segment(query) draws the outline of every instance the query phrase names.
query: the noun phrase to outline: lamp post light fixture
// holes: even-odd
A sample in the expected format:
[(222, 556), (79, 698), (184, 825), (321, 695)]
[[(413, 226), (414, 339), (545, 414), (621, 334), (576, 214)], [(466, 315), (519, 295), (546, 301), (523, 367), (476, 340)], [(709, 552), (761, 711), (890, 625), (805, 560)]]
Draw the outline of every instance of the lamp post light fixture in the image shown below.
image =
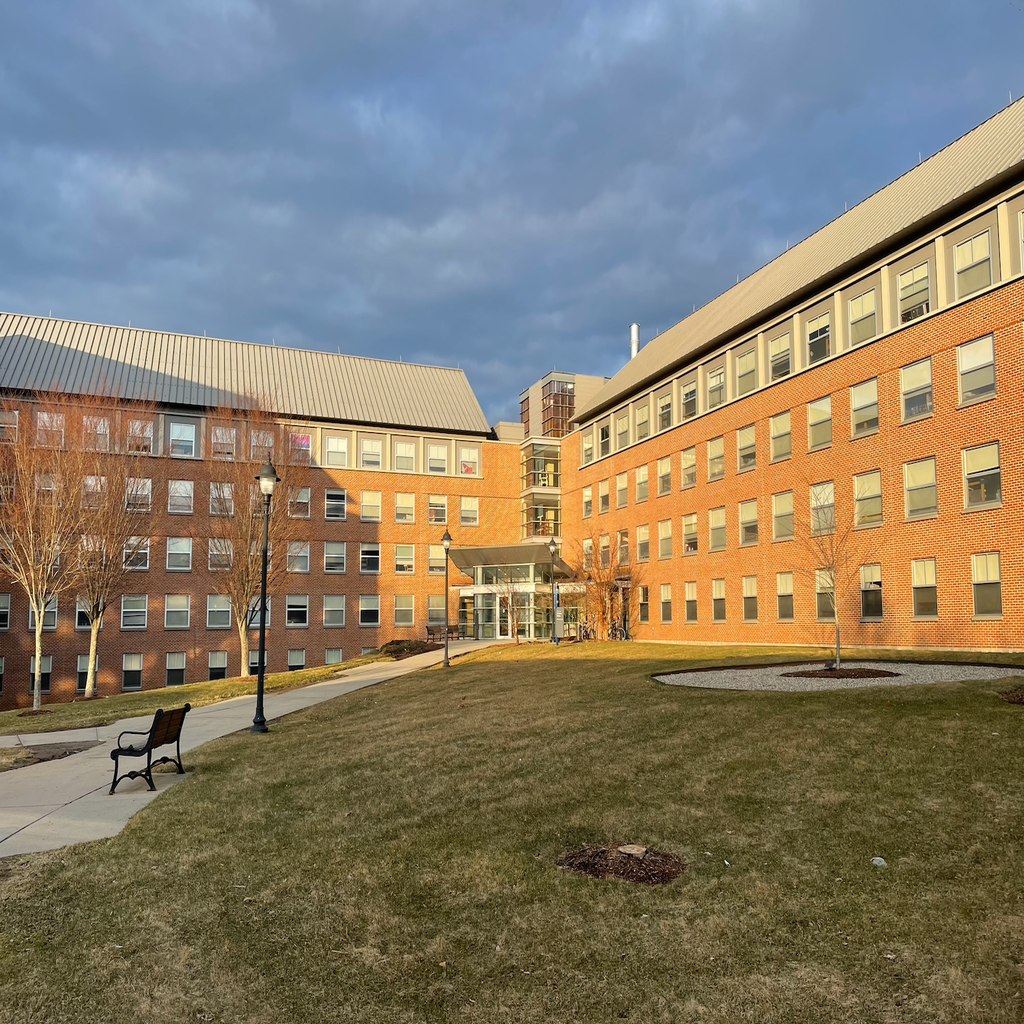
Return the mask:
[(557, 618), (557, 595), (555, 579), (555, 554), (557, 547), (553, 537), (549, 542), (548, 547), (551, 559), (551, 584), (552, 606), (552, 641), (558, 646), (558, 640), (556, 624)]
[(452, 538), (447, 528), (442, 538), (442, 544), (445, 551), (445, 579), (444, 602), (445, 649), (444, 658), (444, 667), (448, 668), (450, 664), (449, 659), (449, 646), (448, 629), (449, 625), (448, 610), (449, 568), (449, 550), (452, 542)]
[(270, 461), (269, 454), (267, 460), (256, 478), (263, 498), (262, 568), (259, 622), (259, 645), (257, 675), (257, 697), (255, 717), (250, 731), (254, 733), (265, 733), (269, 731), (267, 726), (263, 708), (266, 640), (266, 600), (268, 565), (268, 537), (271, 502), (275, 488), (280, 479)]

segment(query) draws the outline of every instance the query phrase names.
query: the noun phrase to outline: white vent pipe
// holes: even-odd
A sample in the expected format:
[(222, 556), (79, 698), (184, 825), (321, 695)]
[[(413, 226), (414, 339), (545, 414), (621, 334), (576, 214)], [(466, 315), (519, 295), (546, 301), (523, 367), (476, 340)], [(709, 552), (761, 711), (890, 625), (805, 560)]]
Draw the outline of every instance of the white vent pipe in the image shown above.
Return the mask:
[(630, 329), (630, 359), (634, 358), (638, 355), (640, 344), (640, 325), (636, 323), (632, 323)]

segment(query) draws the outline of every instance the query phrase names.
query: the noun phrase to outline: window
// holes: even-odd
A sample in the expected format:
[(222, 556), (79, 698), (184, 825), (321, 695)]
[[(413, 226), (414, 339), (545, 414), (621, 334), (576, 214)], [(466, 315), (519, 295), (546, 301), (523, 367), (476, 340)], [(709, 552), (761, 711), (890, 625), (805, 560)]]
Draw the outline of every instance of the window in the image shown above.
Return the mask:
[(381, 565), (380, 556), (380, 543), (360, 543), (360, 574), (379, 574)]
[(122, 690), (141, 690), (142, 684), (143, 657), (141, 653), (123, 654), (122, 663)]
[(96, 510), (103, 508), (107, 486), (106, 476), (87, 475), (82, 479), (81, 496), (81, 509)]
[(583, 435), (581, 443), (582, 463), (584, 466), (590, 464), (593, 460), (593, 436), (590, 431)]
[[(45, 655), (41, 657), (40, 668), (40, 692), (47, 695), (51, 692), (52, 670), (52, 656)], [(31, 685), (34, 689), (36, 659), (33, 655), (30, 659), (30, 675)]]
[(881, 564), (870, 564), (862, 566), (860, 570), (861, 580), (861, 619), (881, 619), (883, 615), (882, 599)]
[(1001, 504), (1001, 482), (999, 444), (995, 443), (968, 449), (963, 452), (963, 461), (965, 505), (968, 509), (994, 506)]
[(783, 492), (772, 496), (773, 507), (773, 540), (790, 540), (795, 536), (792, 492)]
[(208, 595), (207, 608), (207, 629), (216, 629), (230, 628), (231, 622), (231, 605), (229, 597), (222, 595)]
[(979, 290), (988, 286), (992, 283), (990, 236), (987, 230), (955, 246), (955, 262), (958, 299), (963, 298)]
[[(253, 676), (257, 675), (259, 668), (259, 654), (257, 649), (250, 649), (249, 656), (249, 675)], [(264, 671), (266, 670), (267, 662), (267, 652), (265, 649), (262, 661)]]
[(144, 571), (149, 569), (150, 539), (133, 535), (126, 543), (123, 552), (123, 564), (124, 568), (135, 571)]
[(852, 436), (856, 437), (876, 432), (879, 426), (878, 392), (877, 378), (855, 386), (850, 389), (851, 407)]
[(647, 562), (649, 559), (649, 525), (637, 526), (637, 562)]
[(323, 599), (323, 624), (325, 628), (341, 628), (345, 626), (345, 618), (346, 600), (344, 595), (325, 595)]
[(428, 472), (433, 473), (447, 473), (447, 465), (448, 447), (445, 445), (428, 445)]
[(333, 649), (327, 648), (325, 656), (325, 665), (332, 665), (341, 664), (343, 661), (343, 652), (341, 648)]
[(290, 518), (305, 519), (310, 519), (311, 487), (290, 487), (288, 493), (288, 514)]
[(620, 566), (628, 566), (629, 562), (629, 530), (618, 530), (617, 539), (617, 564)]
[(447, 554), (443, 545), (428, 545), (428, 574), (444, 573), (446, 568)]
[(725, 587), (725, 579), (714, 579), (712, 582), (712, 598), (713, 622), (722, 622), (726, 621)]
[(793, 573), (778, 573), (777, 578), (777, 616), (780, 621), (792, 621), (794, 617), (793, 586)]
[(325, 438), (325, 458), (327, 467), (348, 468), (348, 437), (327, 434)]
[(786, 333), (772, 340), (770, 346), (771, 380), (774, 381), (788, 375), (791, 371), (791, 353), (790, 335)]
[(599, 547), (600, 567), (606, 569), (610, 567), (610, 539), (608, 535), (602, 535), (599, 539)]
[(743, 590), (743, 617), (744, 621), (757, 621), (758, 617), (757, 592), (757, 576), (749, 576), (743, 578), (742, 582)]
[(876, 294), (874, 288), (850, 300), (849, 305), (850, 327), (850, 345), (855, 346), (874, 337), (877, 333), (876, 326)]
[(592, 486), (588, 485), (582, 489), (582, 505), (583, 509), (582, 513), (584, 519), (592, 516), (593, 511), (592, 490)]
[(682, 411), (682, 417), (684, 421), (695, 417), (697, 413), (697, 386), (695, 381), (690, 381), (683, 383), (680, 387), (680, 392)]
[(227, 678), (227, 652), (219, 651), (214, 651), (209, 653), (208, 662), (208, 679), (212, 681)]
[(0, 410), (0, 444), (13, 444), (17, 442), (18, 434), (18, 411), (14, 410)]
[(347, 492), (343, 489), (325, 489), (325, 521), (345, 521), (347, 517)]
[(616, 476), (616, 486), (617, 508), (624, 508), (628, 503), (628, 473), (623, 473)]
[(905, 507), (907, 519), (929, 518), (937, 514), (936, 463), (934, 457), (904, 464)]
[[(44, 608), (42, 627), (43, 631), (53, 631), (57, 629), (58, 597), (52, 597), (47, 602)], [(36, 620), (35, 611), (30, 604), (29, 613), (29, 630), (34, 631), (36, 627)]]
[(174, 514), (192, 514), (194, 498), (194, 481), (178, 480), (169, 480), (168, 485), (168, 512)]
[(671, 584), (662, 584), (660, 593), (661, 595), (661, 623), (669, 623), (672, 621), (672, 611), (671, 588)]
[(7, 593), (5, 594), (0, 594), (0, 630), (7, 631), (10, 627), (10, 611), (11, 595)]
[(610, 509), (609, 480), (604, 480), (599, 482), (598, 486), (599, 492), (599, 510), (600, 514), (607, 513)]
[(289, 541), (288, 547), (286, 571), (290, 573), (308, 573), (310, 565), (310, 545), (308, 541)]
[(638, 442), (647, 438), (650, 434), (650, 411), (649, 404), (645, 404), (636, 408), (636, 438)]
[(187, 629), (190, 625), (190, 595), (165, 595), (165, 629)]
[(810, 489), (810, 511), (811, 533), (816, 535), (835, 532), (834, 483), (830, 481), (812, 485)]
[(757, 384), (757, 373), (756, 350), (752, 348), (736, 357), (737, 395), (742, 396), (753, 391)]
[(381, 492), (369, 491), (362, 491), (360, 499), (360, 521), (381, 522)]
[(465, 476), (479, 476), (479, 451), (477, 448), (465, 447), (460, 447), (460, 475)]
[(697, 605), (697, 585), (696, 581), (690, 581), (685, 583), (685, 622), (698, 622)]
[(435, 524), (443, 524), (447, 523), (447, 496), (430, 495), (428, 498), (428, 523)]
[(927, 358), (902, 368), (900, 372), (903, 421), (906, 422), (931, 415), (933, 411), (933, 396), (931, 359)]
[(757, 499), (752, 499), (739, 504), (740, 546), (756, 545), (758, 541), (758, 520)]
[(756, 468), (756, 426), (752, 424), (737, 430), (737, 448), (738, 472), (742, 472)]
[(286, 628), (308, 628), (308, 595), (286, 595)]
[(809, 363), (812, 364), (831, 355), (830, 336), (830, 314), (827, 313), (808, 322), (808, 345)]
[(110, 435), (109, 420), (105, 417), (85, 415), (83, 419), (84, 448), (89, 451), (106, 452), (110, 451)]
[(724, 468), (725, 464), (724, 453), (724, 437), (718, 437), (707, 442), (708, 469), (708, 477), (709, 481), (720, 479), (724, 477)]
[(180, 686), (185, 684), (185, 674), (186, 656), (185, 652), (174, 652), (166, 654), (166, 686)]
[(411, 544), (397, 544), (395, 547), (395, 574), (413, 574), (415, 571), (415, 546)]
[(212, 426), (211, 431), (211, 454), (214, 459), (225, 460), (233, 460), (235, 455), (236, 439), (236, 428), (225, 426)]
[(692, 447), (681, 452), (681, 471), (682, 489), (687, 489), (696, 486), (697, 471), (696, 466), (696, 448)]
[(250, 457), (252, 462), (261, 463), (272, 461), (274, 445), (274, 431), (270, 429), (252, 429), (250, 437)]
[(443, 626), (445, 622), (446, 608), (445, 599), (443, 595), (428, 595), (427, 602), (427, 619), (428, 625), (435, 626)]
[(209, 539), (208, 560), (208, 569), (212, 571), (225, 571), (230, 569), (233, 563), (233, 542), (227, 539), (219, 538)]
[(816, 583), (816, 601), (817, 619), (822, 620), (835, 620), (835, 595), (833, 573), (828, 570), (818, 570), (815, 575)]
[(325, 544), (324, 567), (324, 573), (341, 574), (346, 573), (346, 542), (328, 541)]
[(648, 496), (648, 466), (644, 465), (637, 468), (635, 472), (636, 478), (636, 501), (639, 503), (647, 500)]
[(291, 649), (288, 652), (288, 671), (290, 672), (303, 670), (305, 668), (306, 654), (304, 649), (299, 650)]
[(378, 439), (368, 438), (362, 438), (360, 441), (360, 468), (364, 469), (379, 470), (381, 467), (382, 451), (382, 441)]
[(808, 404), (808, 449), (812, 451), (832, 444), (832, 426), (831, 395)]
[(234, 516), (234, 506), (233, 483), (210, 483), (210, 514), (216, 516)]
[(192, 565), (192, 537), (168, 537), (166, 543), (166, 570), (171, 571), (191, 571)]
[(709, 551), (723, 550), (726, 546), (726, 519), (725, 508), (709, 509)]
[(788, 410), (771, 417), (771, 461), (777, 461), (791, 458), (791, 414)]
[(619, 416), (616, 421), (616, 446), (617, 450), (621, 450), (629, 445), (629, 419), (628, 412)]
[(380, 624), (380, 600), (379, 596), (373, 595), (365, 595), (359, 597), (359, 625), (362, 627), (378, 627)]
[(999, 551), (972, 555), (974, 614), (978, 616), (1002, 616), (1000, 561)]
[(930, 305), (929, 266), (926, 262), (898, 276), (898, 283), (901, 323), (907, 323), (929, 312)]
[[(84, 693), (86, 689), (88, 681), (89, 655), (77, 655), (77, 670), (76, 689), (78, 693)], [(94, 679), (98, 674), (98, 654), (95, 659), (94, 672)]]
[(464, 497), (460, 498), (460, 523), (464, 526), (475, 526), (479, 524), (479, 498), (475, 497)]
[(52, 505), (56, 498), (57, 486), (54, 476), (50, 473), (36, 474), (35, 484), (36, 486), (36, 501), (41, 505)]
[(195, 457), (196, 426), (192, 424), (171, 422), (169, 429), (169, 448), (168, 453), (171, 457), (190, 458)]
[(650, 620), (649, 597), (649, 589), (646, 585), (639, 588), (639, 624), (648, 624)]
[(415, 521), (415, 495), (411, 493), (396, 493), (395, 498), (395, 522), (406, 522), (410, 523)]
[(657, 402), (658, 416), (658, 428), (660, 432), (671, 428), (672, 424), (672, 399), (671, 394), (667, 394), (658, 398)]
[(610, 423), (605, 423), (598, 426), (598, 452), (600, 458), (610, 454)]
[(970, 404), (996, 394), (993, 337), (989, 336), (961, 345), (957, 349), (961, 405)]
[(682, 517), (683, 543), (683, 551), (684, 555), (694, 554), (698, 552), (699, 545), (698, 536), (698, 518), (696, 513), (687, 514)]
[(671, 492), (671, 459), (666, 457), (657, 461), (658, 480), (658, 496), (664, 496)]
[(862, 526), (878, 525), (882, 523), (883, 516), (881, 490), (881, 475), (880, 470), (854, 475), (855, 517), (855, 526)]
[(589, 572), (593, 567), (593, 539), (588, 538), (583, 540), (582, 544), (583, 558), (583, 568)]
[(725, 400), (725, 371), (723, 367), (719, 367), (715, 369), (708, 371), (707, 378), (707, 405), (709, 410), (721, 405)]
[(414, 605), (414, 596), (408, 596), (396, 595), (394, 601), (394, 625), (398, 627), (413, 627), (415, 624)]
[(671, 558), (672, 554), (672, 524), (670, 520), (659, 522), (659, 559)]
[(311, 435), (307, 433), (289, 433), (289, 462), (294, 465), (309, 465), (311, 460)]
[(937, 618), (937, 602), (936, 563), (935, 559), (921, 559), (912, 561), (913, 615), (918, 618)]
[(63, 413), (56, 413), (40, 411), (36, 417), (36, 443), (38, 447), (53, 448), (62, 448), (64, 444), (64, 430), (65, 422)]
[[(250, 630), (259, 631), (261, 606), (260, 598), (258, 595), (252, 600), (247, 613), (247, 624)], [(265, 626), (269, 629), (271, 625), (272, 597), (267, 595), (265, 607)], [(257, 665), (251, 654), (250, 659), (250, 667), (253, 668)]]

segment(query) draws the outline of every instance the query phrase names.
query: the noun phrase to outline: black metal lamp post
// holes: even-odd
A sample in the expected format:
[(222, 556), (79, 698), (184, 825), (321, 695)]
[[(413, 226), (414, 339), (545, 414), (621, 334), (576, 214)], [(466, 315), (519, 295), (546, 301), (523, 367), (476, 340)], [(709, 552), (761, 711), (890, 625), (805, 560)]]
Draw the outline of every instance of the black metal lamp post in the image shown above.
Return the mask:
[(445, 552), (445, 581), (444, 604), (445, 646), (444, 663), (444, 667), (449, 668), (449, 645), (448, 630), (449, 624), (448, 613), (449, 563), (449, 550), (452, 542), (452, 538), (447, 528), (442, 538), (442, 542)]
[(262, 572), (259, 623), (259, 641), (256, 712), (250, 732), (257, 733), (269, 732), (263, 708), (266, 640), (266, 601), (268, 562), (268, 536), (271, 501), (276, 485), (280, 480), (268, 456), (267, 460), (256, 478), (263, 498)]
[(552, 640), (557, 646), (558, 640), (556, 625), (557, 613), (556, 615), (557, 599), (555, 579), (555, 567), (554, 563), (557, 547), (553, 536), (548, 545), (551, 561), (551, 584), (552, 606)]

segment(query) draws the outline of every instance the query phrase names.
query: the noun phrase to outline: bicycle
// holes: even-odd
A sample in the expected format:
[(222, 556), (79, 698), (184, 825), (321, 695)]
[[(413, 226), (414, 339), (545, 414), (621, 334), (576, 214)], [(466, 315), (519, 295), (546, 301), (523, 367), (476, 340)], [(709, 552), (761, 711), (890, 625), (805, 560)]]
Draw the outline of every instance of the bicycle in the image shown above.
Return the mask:
[(628, 629), (624, 625), (614, 624), (608, 629), (608, 639), (615, 641), (625, 641), (629, 639)]
[(590, 623), (584, 621), (579, 623), (578, 628), (578, 639), (581, 641), (592, 640), (596, 640), (596, 631)]

